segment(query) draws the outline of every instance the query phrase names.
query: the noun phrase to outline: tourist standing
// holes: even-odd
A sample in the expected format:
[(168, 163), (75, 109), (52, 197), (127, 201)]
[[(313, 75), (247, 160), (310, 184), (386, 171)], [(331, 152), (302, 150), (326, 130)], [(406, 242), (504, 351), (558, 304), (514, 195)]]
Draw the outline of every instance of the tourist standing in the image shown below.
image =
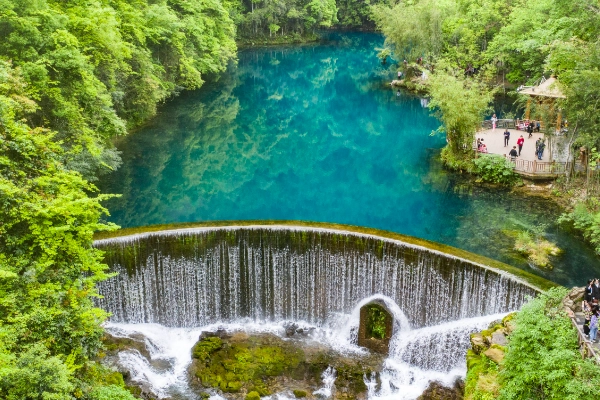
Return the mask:
[(507, 129), (504, 132), (504, 147), (508, 146), (510, 137), (510, 132), (507, 127)]
[(590, 321), (590, 333), (589, 335), (590, 341), (595, 342), (596, 340), (598, 329), (599, 317), (600, 315), (597, 307), (593, 309), (592, 314)]
[(592, 300), (597, 299), (595, 300), (600, 300), (600, 281), (597, 277), (594, 281), (592, 288), (593, 289), (592, 296)]
[(516, 146), (512, 146), (514, 147), (510, 150), (509, 154), (511, 158), (511, 161), (515, 161), (515, 160), (518, 155), (516, 148)]
[(584, 317), (583, 331), (585, 335), (589, 337), (592, 312), (591, 306), (589, 302), (585, 301), (583, 301), (582, 310)]
[(522, 136), (521, 134), (517, 141), (518, 149), (518, 155), (520, 156), (524, 142), (523, 134)]
[(495, 129), (496, 129), (496, 124), (498, 120), (498, 118), (497, 118), (495, 113), (494, 113), (491, 119), (492, 124), (492, 128)]
[(591, 278), (589, 281), (588, 279), (588, 284), (585, 289), (584, 296), (584, 302), (591, 302), (593, 298), (594, 293), (593, 284), (594, 282)]
[(533, 134), (533, 124), (532, 122), (527, 126), (526, 130), (528, 133), (528, 138), (532, 138)]

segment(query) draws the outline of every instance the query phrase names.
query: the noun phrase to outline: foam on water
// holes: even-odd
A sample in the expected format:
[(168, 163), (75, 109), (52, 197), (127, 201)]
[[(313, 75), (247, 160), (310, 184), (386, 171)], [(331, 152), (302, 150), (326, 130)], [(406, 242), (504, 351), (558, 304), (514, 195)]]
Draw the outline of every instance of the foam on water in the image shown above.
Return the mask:
[[(344, 354), (362, 353), (366, 351), (356, 345), (356, 330), (352, 328), (358, 325), (357, 308), (375, 299), (384, 300), (399, 322), (391, 341), (390, 353), (379, 376), (382, 385), (377, 385), (374, 377), (365, 377), (369, 399), (378, 400), (409, 400), (417, 398), (432, 380), (436, 380), (451, 386), (457, 377), (463, 377), (466, 371), (465, 355), (469, 342), (469, 333), (485, 328), (488, 324), (504, 315), (500, 314), (461, 320), (425, 328), (411, 330), (402, 312), (394, 303), (382, 296), (374, 296), (362, 301), (351, 314), (338, 315), (332, 323), (322, 327), (312, 326), (312, 332), (306, 340), (315, 340), (327, 345)], [(149, 360), (136, 350), (124, 351), (119, 354), (119, 364), (130, 372), (133, 381), (144, 384), (160, 397), (164, 398), (176, 393), (182, 398), (193, 399), (197, 397), (189, 390), (187, 379), (187, 369), (191, 361), (191, 349), (202, 332), (224, 329), (230, 332), (243, 331), (250, 333), (271, 333), (285, 338), (285, 322), (277, 323), (241, 321), (228, 324), (214, 324), (199, 328), (172, 328), (154, 324), (133, 324), (109, 323), (106, 328), (113, 336), (134, 338), (143, 340), (150, 356)], [(328, 399), (334, 389), (335, 369), (329, 368), (322, 374), (322, 386), (313, 393)], [(292, 393), (285, 392), (266, 397), (274, 400), (294, 399)], [(300, 321), (295, 324), (308, 329), (310, 324)], [(223, 398), (215, 393), (211, 399), (215, 400)]]

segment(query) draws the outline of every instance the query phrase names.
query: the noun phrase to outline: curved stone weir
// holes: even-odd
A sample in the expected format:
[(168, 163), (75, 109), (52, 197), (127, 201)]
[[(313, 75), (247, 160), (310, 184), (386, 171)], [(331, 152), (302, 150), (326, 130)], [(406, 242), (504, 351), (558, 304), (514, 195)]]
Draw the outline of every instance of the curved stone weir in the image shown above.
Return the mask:
[[(190, 399), (197, 398), (189, 386), (186, 370), (191, 361), (191, 348), (201, 332), (223, 328), (228, 331), (269, 332), (285, 338), (290, 320), (310, 333), (306, 340), (315, 341), (341, 354), (363, 354), (366, 350), (356, 346), (361, 307), (375, 301), (384, 303), (395, 321), (388, 355), (379, 374), (364, 378), (370, 400), (412, 400), (417, 398), (433, 379), (449, 386), (465, 373), (465, 355), (469, 342), (469, 333), (483, 329), (491, 322), (520, 307), (527, 297), (552, 284), (542, 279), (514, 270), (509, 266), (452, 248), (396, 234), (359, 228), (332, 229), (321, 224), (306, 226), (247, 223), (243, 226), (196, 227), (158, 231), (151, 227), (148, 232), (97, 240), (95, 246), (105, 251), (105, 260), (117, 276), (99, 284), (99, 306), (113, 314), (106, 328), (114, 335), (144, 340), (148, 357), (134, 350), (121, 351), (118, 357), (120, 366), (128, 370), (134, 381), (149, 387), (162, 399), (174, 395)], [(325, 396), (333, 390), (334, 371), (330, 368), (323, 372), (322, 386), (314, 392)], [(289, 390), (276, 394), (279, 399), (295, 398)]]
[(111, 321), (125, 323), (156, 323), (170, 327), (199, 327), (218, 322), (295, 320), (317, 325), (324, 325), (332, 315), (349, 312), (363, 299), (379, 293), (391, 298), (405, 314), (413, 328), (435, 325), (446, 322), (515, 310), (539, 290), (526, 282), (499, 270), (421, 246), (383, 237), (338, 230), (295, 226), (239, 226), (235, 227), (205, 227), (154, 232), (99, 240), (94, 245), (106, 252), (105, 260), (117, 276), (99, 284), (98, 289), (103, 298), (97, 300), (97, 305), (112, 313)]

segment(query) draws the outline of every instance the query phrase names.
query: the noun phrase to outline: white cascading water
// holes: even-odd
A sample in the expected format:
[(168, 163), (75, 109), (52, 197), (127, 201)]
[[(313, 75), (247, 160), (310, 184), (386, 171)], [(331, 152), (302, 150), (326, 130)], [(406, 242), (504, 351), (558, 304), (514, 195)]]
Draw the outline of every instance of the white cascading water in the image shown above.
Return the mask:
[[(384, 302), (393, 315), (395, 323), (388, 357), (378, 378), (365, 377), (370, 400), (408, 400), (417, 398), (433, 379), (449, 385), (466, 372), (465, 356), (470, 333), (486, 328), (488, 324), (510, 311), (518, 309), (535, 290), (512, 277), (458, 258), (397, 241), (352, 233), (298, 228), (247, 227), (232, 229), (221, 228), (163, 232), (99, 241), (94, 245), (107, 252), (106, 261), (119, 275), (99, 285), (100, 299), (97, 305), (114, 314), (106, 328), (115, 336), (142, 338), (150, 355), (150, 360), (135, 350), (119, 353), (119, 364), (130, 372), (133, 380), (144, 384), (161, 397), (196, 398), (188, 387), (186, 370), (191, 360), (190, 350), (202, 331), (213, 331), (220, 327), (229, 331), (268, 332), (285, 337), (284, 323), (290, 322), (313, 328), (307, 340), (315, 340), (345, 354), (359, 354), (367, 351), (355, 345), (361, 306), (376, 299)], [(334, 387), (335, 371), (324, 372), (322, 386), (316, 391), (325, 398)], [(290, 392), (274, 394), (271, 399), (295, 398)]]
[(331, 397), (333, 388), (335, 382), (336, 376), (336, 369), (330, 366), (322, 373), (321, 377), (323, 382), (323, 386), (319, 389), (313, 392), (313, 395), (320, 397), (327, 398)]

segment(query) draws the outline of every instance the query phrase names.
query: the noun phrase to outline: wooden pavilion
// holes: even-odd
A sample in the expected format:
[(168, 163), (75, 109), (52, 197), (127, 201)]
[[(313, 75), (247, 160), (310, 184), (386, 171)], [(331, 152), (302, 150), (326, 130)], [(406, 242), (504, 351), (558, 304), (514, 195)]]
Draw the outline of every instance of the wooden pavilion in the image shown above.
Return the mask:
[[(555, 99), (566, 98), (566, 97), (561, 91), (556, 77), (553, 76), (547, 79), (543, 77), (537, 86), (532, 86), (522, 87), (517, 90), (520, 94), (528, 95), (529, 97), (524, 117), (524, 121), (530, 122), (531, 106), (531, 102), (536, 101), (539, 105), (544, 102), (549, 103), (550, 108), (554, 109)], [(560, 134), (562, 126), (561, 111), (557, 113), (556, 127), (555, 132), (551, 132), (549, 126), (547, 129), (547, 133)], [(552, 162), (552, 141), (549, 139), (548, 149)], [(548, 138), (551, 139), (552, 135)]]

